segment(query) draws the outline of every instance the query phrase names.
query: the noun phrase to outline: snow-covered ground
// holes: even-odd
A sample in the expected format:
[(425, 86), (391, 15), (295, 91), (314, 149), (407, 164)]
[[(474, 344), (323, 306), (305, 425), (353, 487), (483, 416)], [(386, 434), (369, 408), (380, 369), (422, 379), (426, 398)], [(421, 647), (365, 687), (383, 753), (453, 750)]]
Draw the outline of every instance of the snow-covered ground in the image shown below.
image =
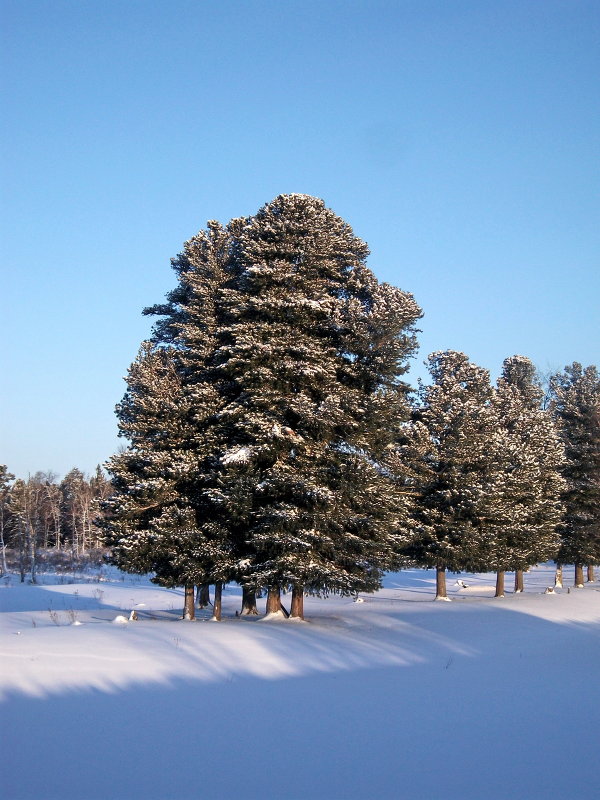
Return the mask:
[[(223, 623), (181, 621), (182, 591), (159, 589), (143, 579), (115, 575), (98, 582), (20, 585), (15, 578), (0, 580), (1, 621), (0, 794), (7, 800), (179, 800), (196, 799), (369, 800), (525, 800), (600, 797), (600, 582), (568, 590), (574, 574), (565, 568), (565, 588), (549, 595), (543, 591), (554, 582), (552, 566), (539, 566), (526, 576), (526, 593), (493, 599), (494, 575), (447, 576), (452, 603), (433, 603), (435, 574), (416, 570), (387, 576), (384, 589), (355, 603), (351, 598), (305, 599), (307, 623), (234, 617), (241, 600), (236, 586), (225, 589)], [(138, 621), (119, 624), (114, 619), (128, 616), (136, 608)], [(454, 584), (459, 576), (468, 588)]]

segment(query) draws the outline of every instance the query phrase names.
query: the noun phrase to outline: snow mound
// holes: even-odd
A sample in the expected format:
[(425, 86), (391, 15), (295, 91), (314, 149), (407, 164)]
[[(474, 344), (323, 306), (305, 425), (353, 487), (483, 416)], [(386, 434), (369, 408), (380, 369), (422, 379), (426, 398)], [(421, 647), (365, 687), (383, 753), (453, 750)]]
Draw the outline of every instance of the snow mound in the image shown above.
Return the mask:
[(259, 622), (274, 622), (282, 620), (282, 621), (286, 621), (286, 617), (282, 610), (276, 612), (272, 612), (264, 616)]
[(113, 624), (125, 625), (129, 622), (128, 618), (122, 615), (117, 615), (112, 621)]

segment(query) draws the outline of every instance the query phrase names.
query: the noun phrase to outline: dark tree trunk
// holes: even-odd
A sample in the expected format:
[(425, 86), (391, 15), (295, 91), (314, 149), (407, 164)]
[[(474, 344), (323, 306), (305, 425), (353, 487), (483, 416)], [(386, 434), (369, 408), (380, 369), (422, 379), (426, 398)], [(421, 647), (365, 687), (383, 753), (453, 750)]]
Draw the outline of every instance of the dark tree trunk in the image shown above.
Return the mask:
[(296, 586), (294, 585), (292, 589), (292, 595), (290, 615), (293, 618), (304, 619), (304, 597), (303, 586)]
[(445, 568), (441, 567), (436, 567), (436, 600), (443, 599), (447, 599), (446, 578), (446, 573)]
[(8, 572), (8, 568), (6, 560), (6, 546), (4, 540), (3, 532), (0, 532), (0, 544), (1, 558), (2, 560), (1, 565), (2, 575), (7, 574)]
[(555, 588), (563, 588), (563, 566), (561, 563), (557, 563), (556, 565), (555, 584)]
[(213, 619), (217, 621), (221, 621), (222, 609), (222, 595), (223, 583), (217, 582), (215, 586), (213, 609)]
[(498, 570), (496, 577), (496, 584), (495, 597), (500, 598), (505, 597), (505, 570)]
[(19, 562), (20, 582), (23, 583), (25, 582), (26, 568), (25, 545), (25, 538), (22, 530), (19, 541)]
[(524, 574), (523, 570), (515, 570), (515, 580), (514, 589), (515, 593), (522, 593), (524, 590)]
[(36, 533), (30, 525), (29, 557), (30, 563), (31, 583), (36, 585), (37, 581), (37, 576), (36, 572), (37, 568), (37, 556)]
[(242, 602), (241, 615), (258, 615), (258, 610), (256, 604), (256, 593), (255, 591), (244, 586), (242, 586)]
[(196, 607), (200, 609), (207, 607), (210, 603), (210, 584), (206, 583), (197, 586), (196, 591)]
[(574, 586), (577, 588), (582, 588), (584, 584), (583, 569), (583, 564), (575, 564), (575, 573)]
[(594, 565), (591, 564), (587, 566), (587, 581), (590, 582), (594, 582), (595, 580), (594, 569)]
[(183, 618), (186, 620), (195, 620), (194, 588), (193, 584), (185, 584), (185, 590), (184, 603)]
[(282, 610), (281, 605), (280, 590), (280, 586), (274, 587), (268, 587), (268, 591), (266, 605), (266, 614), (276, 613)]

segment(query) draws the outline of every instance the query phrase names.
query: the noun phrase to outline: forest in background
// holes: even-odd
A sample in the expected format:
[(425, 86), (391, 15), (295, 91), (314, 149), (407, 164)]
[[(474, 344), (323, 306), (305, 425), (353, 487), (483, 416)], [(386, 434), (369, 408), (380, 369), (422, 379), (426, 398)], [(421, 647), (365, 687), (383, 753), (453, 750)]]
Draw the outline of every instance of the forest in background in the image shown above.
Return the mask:
[(101, 513), (101, 503), (110, 493), (110, 483), (100, 465), (91, 477), (74, 467), (61, 480), (55, 473), (39, 471), (25, 479), (14, 477), (4, 465), (0, 465), (0, 537), (1, 555), (0, 568), (3, 574), (10, 572), (18, 573), (22, 582), (27, 575), (34, 584), (37, 574), (50, 560), (54, 569), (71, 570), (90, 560), (100, 560), (104, 551), (100, 530), (96, 524)]

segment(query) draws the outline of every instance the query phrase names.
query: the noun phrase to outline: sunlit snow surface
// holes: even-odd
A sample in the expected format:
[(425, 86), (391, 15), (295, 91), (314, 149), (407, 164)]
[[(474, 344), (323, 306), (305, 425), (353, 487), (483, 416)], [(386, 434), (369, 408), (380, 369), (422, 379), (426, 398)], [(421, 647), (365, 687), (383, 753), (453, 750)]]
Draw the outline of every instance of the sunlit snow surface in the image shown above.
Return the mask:
[(20, 585), (15, 577), (0, 581), (2, 725), (0, 792), (9, 800), (32, 798), (71, 800), (158, 800), (215, 797), (331, 799), (360, 798), (486, 799), (600, 796), (598, 745), (600, 741), (600, 582), (569, 590), (574, 575), (565, 568), (564, 588), (545, 595), (554, 580), (550, 564), (526, 574), (526, 593), (493, 599), (494, 575), (447, 576), (451, 603), (433, 603), (435, 576), (432, 571), (408, 571), (388, 576), (380, 593), (353, 598), (305, 599), (307, 623), (292, 623), (282, 618), (235, 617), (241, 601), (238, 586), (225, 588), (223, 623), (207, 624), (212, 612), (203, 610), (195, 622), (181, 621), (182, 592), (157, 588), (143, 579), (115, 575), (98, 583)]

